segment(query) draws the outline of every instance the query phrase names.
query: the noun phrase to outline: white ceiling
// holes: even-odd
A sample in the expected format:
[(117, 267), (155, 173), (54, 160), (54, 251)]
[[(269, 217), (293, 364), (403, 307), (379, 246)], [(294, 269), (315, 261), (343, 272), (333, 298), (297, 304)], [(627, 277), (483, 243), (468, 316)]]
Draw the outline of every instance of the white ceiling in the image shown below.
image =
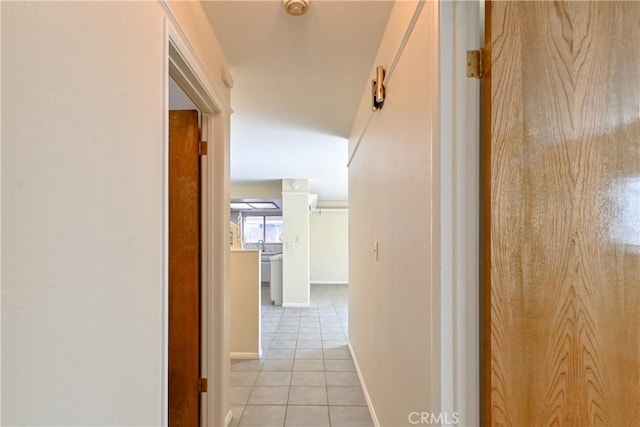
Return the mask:
[(307, 14), (300, 17), (288, 16), (280, 0), (254, 1), (202, 1), (203, 7), (231, 64), (231, 71), (235, 84), (232, 90), (231, 173), (232, 182), (309, 177), (310, 191), (319, 195), (319, 200), (347, 200), (347, 140), (362, 93), (370, 84), (373, 62), (392, 7), (391, 1), (344, 0), (340, 1), (312, 0)]

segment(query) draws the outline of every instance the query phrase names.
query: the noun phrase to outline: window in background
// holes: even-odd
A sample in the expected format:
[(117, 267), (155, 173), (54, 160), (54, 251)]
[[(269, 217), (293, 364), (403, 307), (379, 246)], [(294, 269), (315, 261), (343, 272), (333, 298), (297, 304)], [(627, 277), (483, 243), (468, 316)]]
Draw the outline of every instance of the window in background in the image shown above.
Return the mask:
[(266, 243), (283, 243), (283, 222), (281, 216), (246, 216), (244, 219), (244, 230), (243, 234), (245, 243), (256, 243), (260, 240), (262, 240)]
[(260, 240), (264, 240), (264, 216), (246, 216), (244, 219), (244, 228), (243, 235), (245, 243), (256, 243)]
[(283, 243), (283, 222), (281, 216), (266, 216), (265, 219), (265, 240), (264, 238), (265, 243)]

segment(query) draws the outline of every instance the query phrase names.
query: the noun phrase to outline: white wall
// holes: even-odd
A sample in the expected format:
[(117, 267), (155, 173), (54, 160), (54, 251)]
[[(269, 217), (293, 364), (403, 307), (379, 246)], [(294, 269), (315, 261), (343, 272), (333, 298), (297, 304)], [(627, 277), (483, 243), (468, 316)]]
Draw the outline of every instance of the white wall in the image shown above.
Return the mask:
[(317, 209), (310, 214), (310, 273), (311, 283), (348, 283), (348, 209)]
[[(383, 64), (387, 69), (387, 98), (382, 110), (371, 115), (367, 126), (366, 112), (359, 114), (350, 142), (351, 158), (349, 169), (349, 256), (350, 262), (349, 279), (349, 340), (377, 422), (381, 426), (410, 425), (408, 417), (411, 412), (439, 411), (439, 244), (438, 223), (439, 219), (437, 105), (438, 20), (435, 2), (402, 2), (396, 2), (374, 66)], [(369, 86), (364, 90), (362, 108), (370, 110), (371, 95)], [(374, 257), (374, 242), (378, 243), (378, 262)], [(422, 8), (414, 28), (411, 19)], [(401, 53), (392, 67), (397, 52)]]
[(318, 201), (316, 207), (319, 209), (348, 209), (348, 200), (345, 200), (341, 201)]
[(268, 181), (248, 182), (235, 182), (231, 184), (231, 199), (280, 199), (282, 191), (282, 180), (266, 180)]
[[(166, 40), (163, 8), (157, 2), (125, 3), (85, 2), (68, 3), (2, 2), (2, 310), (2, 425), (159, 425), (163, 417), (163, 216), (163, 131), (166, 106)], [(206, 44), (203, 57), (213, 69), (206, 72), (218, 77), (223, 55), (203, 26), (187, 29), (198, 50)], [(184, 25), (198, 21), (198, 5), (176, 6), (185, 15)]]
[(308, 179), (295, 179), (300, 188), (291, 188), (290, 183), (295, 180), (285, 179), (282, 183), (282, 203), (283, 225), (283, 306), (308, 306), (310, 301), (310, 288), (309, 275), (310, 271), (309, 226), (309, 202)]
[[(412, 412), (426, 412), (440, 417), (441, 425), (479, 426), (478, 401), (479, 364), (478, 347), (478, 204), (479, 82), (465, 77), (465, 51), (481, 46), (481, 1), (459, 1), (455, 2), (426, 2), (412, 31), (412, 17), (421, 4), (397, 1), (374, 65), (387, 65), (387, 100), (381, 112), (370, 114), (370, 91), (366, 88), (350, 141), (350, 341), (377, 423), (382, 426), (411, 424), (406, 417)], [(379, 243), (379, 262), (373, 261), (372, 242)]]

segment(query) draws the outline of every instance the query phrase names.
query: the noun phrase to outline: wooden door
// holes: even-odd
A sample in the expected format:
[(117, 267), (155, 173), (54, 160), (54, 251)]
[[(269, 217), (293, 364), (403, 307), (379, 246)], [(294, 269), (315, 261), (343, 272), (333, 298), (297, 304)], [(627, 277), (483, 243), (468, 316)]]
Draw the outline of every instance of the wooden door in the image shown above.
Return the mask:
[(169, 359), (169, 427), (198, 427), (200, 418), (199, 391), (200, 359), (200, 178), (198, 112), (186, 111), (170, 111), (169, 118)]
[(490, 97), (485, 113), (488, 133), (484, 148), (485, 187), (484, 200), (484, 324), (485, 340), (483, 370), (484, 425), (525, 426), (637, 426), (640, 421), (640, 2), (584, 2), (492, 2), (487, 8), (487, 37), (490, 62), (485, 91)]

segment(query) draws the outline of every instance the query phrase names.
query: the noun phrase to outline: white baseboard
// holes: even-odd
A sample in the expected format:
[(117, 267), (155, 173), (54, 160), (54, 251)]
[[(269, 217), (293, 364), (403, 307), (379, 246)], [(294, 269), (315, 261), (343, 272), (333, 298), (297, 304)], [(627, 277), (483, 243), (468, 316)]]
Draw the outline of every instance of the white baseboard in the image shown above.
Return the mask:
[(315, 285), (321, 285), (325, 284), (332, 285), (348, 285), (348, 282), (346, 281), (311, 281), (310, 284)]
[(299, 307), (308, 307), (311, 305), (308, 303), (284, 303), (283, 301), (282, 307), (290, 307), (294, 308)]
[(228, 427), (232, 421), (233, 415), (232, 411), (229, 411), (226, 417), (225, 418), (225, 427)]
[(353, 360), (360, 383), (365, 397), (366, 403), (370, 413), (373, 423), (374, 427), (380, 427), (380, 425), (365, 383), (356, 357), (350, 342), (347, 338), (347, 344)]
[(257, 353), (245, 352), (231, 352), (230, 354), (230, 358), (233, 359), (260, 359), (261, 355), (261, 351)]

